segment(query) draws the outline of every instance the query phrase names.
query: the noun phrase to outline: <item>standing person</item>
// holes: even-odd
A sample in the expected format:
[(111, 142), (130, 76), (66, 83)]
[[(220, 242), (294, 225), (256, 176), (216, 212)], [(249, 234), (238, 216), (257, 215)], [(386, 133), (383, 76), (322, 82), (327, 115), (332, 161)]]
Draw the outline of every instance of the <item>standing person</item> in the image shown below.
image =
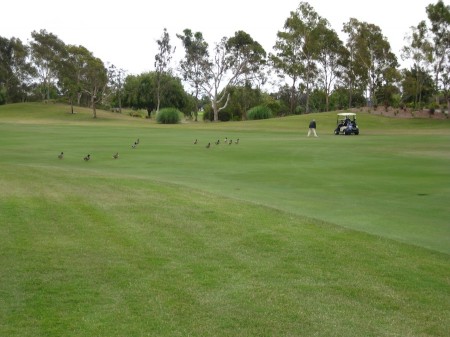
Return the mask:
[(314, 137), (318, 137), (316, 131), (316, 122), (314, 118), (309, 124), (309, 129), (307, 137), (308, 136), (309, 137), (313, 132)]

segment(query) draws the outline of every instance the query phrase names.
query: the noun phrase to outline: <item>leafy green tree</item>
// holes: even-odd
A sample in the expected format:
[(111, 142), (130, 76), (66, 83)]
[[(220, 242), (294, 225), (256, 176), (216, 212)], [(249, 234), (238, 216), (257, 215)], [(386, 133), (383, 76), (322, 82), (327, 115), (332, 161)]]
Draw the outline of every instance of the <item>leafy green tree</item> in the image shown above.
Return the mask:
[(376, 25), (358, 21), (357, 19), (351, 18), (349, 22), (344, 25), (344, 30), (348, 35), (347, 45), (351, 47), (351, 52), (354, 57), (353, 61), (355, 69), (364, 70), (359, 73), (368, 86), (371, 102), (374, 105), (378, 104), (376, 94), (376, 89), (386, 83), (391, 81), (388, 75), (393, 75), (389, 70), (398, 66), (396, 55), (391, 52), (390, 44), (383, 35), (381, 29)]
[(219, 111), (225, 109), (230, 99), (230, 94), (228, 90), (231, 86), (235, 86), (245, 82), (253, 81), (257, 79), (261, 69), (265, 62), (266, 53), (260, 44), (256, 41), (252, 39), (250, 35), (243, 31), (237, 31), (234, 36), (228, 39), (224, 38), (215, 46), (213, 60), (206, 64), (205, 81), (202, 85), (204, 92), (209, 96), (213, 111), (214, 121), (218, 121), (218, 117)]
[(322, 26), (319, 35), (320, 44), (317, 58), (317, 62), (319, 66), (319, 73), (318, 81), (325, 95), (325, 111), (329, 111), (330, 106), (329, 97), (336, 82), (336, 81), (342, 77), (345, 71), (345, 65), (348, 58), (348, 52), (339, 38), (336, 32), (328, 27), (329, 26)]
[[(339, 110), (344, 109), (348, 107), (361, 107), (366, 105), (366, 99), (364, 95), (364, 91), (356, 91), (350, 87), (343, 85), (345, 86), (336, 86), (330, 96), (330, 106), (332, 110)], [(352, 103), (350, 105), (350, 99), (352, 99)]]
[(106, 92), (108, 82), (107, 71), (102, 60), (95, 57), (91, 54), (85, 60), (84, 66), (81, 70), (81, 85), (82, 89), (85, 93), (89, 95), (90, 99), (90, 105), (92, 109), (93, 114), (93, 118), (96, 118), (96, 104), (102, 101), (103, 96)]
[(263, 95), (261, 89), (257, 88), (252, 88), (251, 83), (247, 83), (242, 86), (235, 86), (229, 87), (230, 101), (226, 108), (222, 111), (227, 114), (228, 114), (231, 120), (236, 120), (247, 119), (246, 113), (249, 109), (258, 105), (262, 105), (264, 101)]
[(32, 79), (35, 74), (35, 70), (29, 60), (29, 47), (23, 44), (21, 40), (14, 37), (10, 39), (0, 37), (0, 89), (2, 88), (4, 103), (21, 101), (25, 100), (27, 93), (30, 89)]
[(196, 103), (194, 112), (195, 122), (198, 118), (198, 110), (199, 106), (198, 101), (200, 93), (201, 85), (205, 79), (203, 70), (208, 67), (208, 60), (209, 56), (208, 49), (208, 43), (204, 40), (201, 32), (192, 33), (191, 29), (186, 29), (182, 32), (185, 35), (177, 34), (177, 36), (182, 42), (185, 51), (185, 55), (184, 59), (180, 61), (180, 71), (183, 78), (194, 90), (193, 96), (194, 96)]
[[(125, 101), (127, 105), (135, 109), (146, 109), (149, 119), (151, 116), (152, 111), (156, 110), (158, 102), (157, 97), (158, 75), (154, 72), (148, 72), (137, 76), (131, 75), (126, 78), (124, 86), (125, 97)], [(186, 93), (182, 85), (181, 80), (168, 74), (164, 74), (161, 79), (165, 84), (165, 94), (161, 98), (160, 102), (161, 108), (176, 108), (188, 115), (188, 111), (192, 109), (194, 104), (191, 100), (190, 96)]]
[(133, 107), (137, 109), (147, 109), (148, 118), (152, 117), (151, 116), (151, 112), (157, 108), (157, 77), (155, 72), (141, 74), (138, 78), (137, 96), (136, 97), (137, 99)]
[(122, 98), (126, 73), (125, 69), (118, 68), (112, 64), (108, 68), (108, 73), (109, 89), (111, 93), (111, 98), (110, 98), (114, 105), (118, 106), (118, 112), (121, 113), (122, 111)]
[[(431, 77), (430, 73), (424, 71), (424, 70), (417, 67), (413, 67), (409, 70), (405, 69), (402, 72), (402, 80), (401, 85), (403, 94), (402, 98), (403, 102), (411, 104), (414, 108), (422, 108), (422, 102), (426, 102), (431, 99), (435, 90), (433, 78)], [(416, 80), (420, 77), (420, 81)], [(421, 74), (417, 74), (418, 71)]]
[(55, 35), (44, 30), (40, 30), (39, 32), (33, 31), (31, 35), (33, 39), (30, 43), (32, 60), (37, 72), (38, 77), (41, 82), (41, 85), (44, 90), (42, 93), (42, 100), (50, 100), (50, 89), (57, 79), (57, 71), (59, 63), (64, 56), (65, 56), (66, 50), (64, 42)]
[(213, 120), (218, 121), (220, 111), (226, 108), (230, 100), (229, 88), (247, 82), (253, 82), (261, 79), (260, 74), (265, 61), (266, 53), (260, 44), (252, 39), (250, 35), (242, 31), (237, 31), (233, 37), (229, 38), (224, 37), (213, 49), (213, 55), (207, 59), (207, 55), (203, 52), (199, 54), (199, 58), (200, 62), (196, 63), (199, 67), (198, 71), (194, 70), (194, 63), (185, 63), (185, 66), (191, 67), (190, 71), (199, 75), (197, 84), (201, 93), (209, 97), (213, 113)]
[(71, 106), (71, 112), (74, 113), (74, 104), (75, 102), (80, 105), (83, 92), (83, 88), (82, 77), (88, 64), (88, 60), (93, 57), (91, 52), (82, 46), (70, 45), (66, 45), (66, 54), (60, 61), (58, 65), (58, 85), (61, 91), (68, 100)]
[[(284, 24), (284, 31), (277, 32), (277, 39), (274, 48), (276, 52), (270, 56), (273, 66), (280, 75), (286, 75), (292, 79), (290, 105), (292, 114), (294, 112), (296, 104), (295, 100), (297, 87), (301, 87), (305, 89), (306, 97), (306, 103), (305, 110), (309, 113), (309, 97), (312, 85), (317, 78), (317, 67), (316, 62), (320, 48), (320, 36), (327, 25), (327, 21), (318, 15), (310, 4), (302, 1), (296, 11), (291, 12), (289, 17)], [(301, 81), (301, 85), (297, 85), (297, 81)]]
[[(417, 107), (421, 105), (422, 99), (423, 88), (426, 78), (425, 76), (429, 69), (433, 61), (433, 47), (431, 42), (428, 37), (428, 29), (425, 21), (421, 21), (416, 27), (411, 27), (411, 32), (406, 37), (407, 44), (402, 49), (402, 59), (406, 60), (410, 60), (414, 63), (412, 66), (414, 70), (409, 73), (403, 73), (407, 76), (410, 76), (411, 74), (415, 74), (415, 85), (411, 86), (415, 88), (415, 94), (412, 96), (410, 91), (405, 94), (409, 97), (408, 101), (414, 96), (414, 106)], [(404, 84), (408, 83), (412, 78), (405, 78)]]
[(135, 107), (137, 106), (139, 85), (140, 81), (139, 76), (133, 75), (129, 75), (125, 78), (124, 85), (124, 93), (123, 102), (124, 106), (131, 107)]
[[(348, 88), (348, 106), (349, 108), (360, 105), (354, 101), (354, 96), (365, 92), (368, 84), (367, 72), (362, 63), (358, 61), (357, 50), (357, 35), (358, 37), (357, 25), (352, 24), (355, 19), (351, 19), (348, 23), (344, 24), (343, 32), (347, 33), (348, 38), (345, 45), (348, 52), (343, 58), (344, 71), (341, 78), (342, 84), (344, 87)], [(363, 105), (366, 105), (366, 99), (365, 101)]]
[[(435, 5), (431, 4), (426, 7), (426, 10), (431, 26), (430, 30), (432, 34), (433, 44), (433, 68), (434, 72), (436, 89), (440, 89), (440, 77), (443, 72), (446, 72), (445, 77), (450, 77), (448, 71), (450, 67), (448, 65), (450, 61), (448, 56), (450, 53), (450, 6), (444, 4), (443, 0), (439, 0)], [(436, 103), (440, 103), (437, 95), (436, 97)]]
[(447, 117), (450, 112), (450, 57), (448, 56), (447, 55), (447, 60), (445, 64), (446, 69), (443, 72), (441, 80), (442, 86), (441, 90), (445, 100), (447, 103)]

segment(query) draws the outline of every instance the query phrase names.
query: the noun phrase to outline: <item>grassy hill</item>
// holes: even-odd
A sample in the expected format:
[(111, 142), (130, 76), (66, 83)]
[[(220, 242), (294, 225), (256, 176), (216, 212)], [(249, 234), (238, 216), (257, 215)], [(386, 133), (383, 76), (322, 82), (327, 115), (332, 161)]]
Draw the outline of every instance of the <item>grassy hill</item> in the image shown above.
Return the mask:
[[(401, 120), (363, 113), (358, 116), (361, 136), (334, 136), (335, 112), (258, 121), (219, 123), (187, 122), (177, 125), (158, 125), (153, 121), (100, 111), (94, 121), (89, 110), (78, 108), (73, 116), (65, 105), (21, 104), (0, 106), (0, 214), (0, 268), (0, 335), (11, 336), (188, 336), (448, 336), (450, 303), (449, 284), (450, 223), (448, 213), (450, 197), (450, 122), (446, 120), (417, 119)], [(319, 139), (306, 138), (308, 122), (313, 117), (317, 120)], [(223, 145), (224, 138), (239, 140), (239, 144)], [(131, 146), (138, 137), (141, 142), (134, 150)], [(93, 158), (86, 163), (82, 158), (89, 153)], [(61, 161), (56, 157), (62, 150), (65, 155)], [(111, 158), (118, 151), (119, 159)]]

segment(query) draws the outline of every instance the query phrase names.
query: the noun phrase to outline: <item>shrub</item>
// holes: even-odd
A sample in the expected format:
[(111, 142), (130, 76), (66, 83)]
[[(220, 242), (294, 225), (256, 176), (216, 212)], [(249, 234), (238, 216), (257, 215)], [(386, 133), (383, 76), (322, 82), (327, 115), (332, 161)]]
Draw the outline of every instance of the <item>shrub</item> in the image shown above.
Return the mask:
[(266, 106), (262, 105), (254, 107), (247, 111), (247, 117), (249, 120), (266, 119), (271, 118), (272, 116), (272, 112), (270, 108)]
[(178, 109), (174, 108), (164, 108), (159, 111), (156, 117), (156, 121), (161, 124), (176, 124), (180, 122), (180, 115), (182, 114)]
[(429, 113), (430, 115), (434, 114), (437, 109), (439, 109), (439, 104), (435, 102), (433, 102), (429, 104)]

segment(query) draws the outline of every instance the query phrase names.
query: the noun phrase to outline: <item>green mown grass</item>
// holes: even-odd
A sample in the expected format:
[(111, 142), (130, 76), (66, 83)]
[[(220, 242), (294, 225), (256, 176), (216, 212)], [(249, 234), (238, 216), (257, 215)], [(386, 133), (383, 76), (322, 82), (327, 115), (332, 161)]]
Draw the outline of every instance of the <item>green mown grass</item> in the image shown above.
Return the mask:
[[(333, 136), (334, 113), (317, 115), (319, 139), (306, 138), (309, 115), (239, 123), (187, 123), (161, 126), (152, 121), (99, 112), (99, 118), (93, 121), (88, 109), (68, 117), (66, 106), (25, 104), (0, 107), (0, 336), (448, 336), (450, 323), (450, 244), (448, 206), (450, 199), (450, 130), (448, 121), (422, 120), (398, 120), (364, 114), (360, 115), (361, 136)], [(240, 145), (214, 145), (206, 150), (205, 143), (225, 138), (240, 139)], [(135, 150), (130, 145), (139, 137), (140, 143)], [(82, 161), (86, 153), (92, 154), (92, 161)], [(56, 158), (60, 151), (66, 152), (63, 161)], [(116, 160), (110, 158), (117, 150), (121, 156)]]

